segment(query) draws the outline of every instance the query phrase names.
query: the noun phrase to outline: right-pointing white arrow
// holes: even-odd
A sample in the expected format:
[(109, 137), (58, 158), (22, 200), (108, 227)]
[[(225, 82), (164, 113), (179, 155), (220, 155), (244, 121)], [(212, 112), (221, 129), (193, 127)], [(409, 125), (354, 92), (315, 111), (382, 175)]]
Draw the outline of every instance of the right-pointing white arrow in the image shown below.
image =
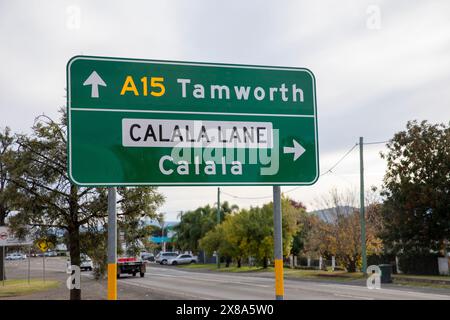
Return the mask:
[(284, 147), (283, 149), (283, 153), (294, 153), (294, 158), (293, 160), (295, 161), (306, 151), (297, 141), (293, 139), (293, 147)]
[(95, 69), (85, 81), (82, 86), (91, 85), (91, 98), (97, 98), (99, 97), (99, 93), (98, 86), (107, 86), (105, 82), (103, 80), (98, 74)]

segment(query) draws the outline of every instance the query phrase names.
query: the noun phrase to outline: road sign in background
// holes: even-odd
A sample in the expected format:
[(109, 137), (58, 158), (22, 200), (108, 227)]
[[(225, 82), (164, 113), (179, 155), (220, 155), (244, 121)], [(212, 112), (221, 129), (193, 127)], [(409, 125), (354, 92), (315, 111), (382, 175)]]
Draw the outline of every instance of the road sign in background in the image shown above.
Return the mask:
[(11, 230), (4, 226), (0, 226), (0, 247), (3, 246), (14, 246), (29, 245), (33, 243), (32, 240), (27, 237), (23, 239), (16, 238)]
[[(68, 165), (69, 175), (73, 182), (80, 185), (115, 186), (128, 185), (312, 185), (319, 176), (318, 161), (317, 120), (314, 76), (308, 69), (142, 60), (78, 56), (71, 59), (67, 65), (68, 111)], [(173, 156), (174, 147), (182, 148), (183, 161)]]
[(41, 239), (36, 242), (36, 244), (37, 248), (43, 252), (45, 252), (49, 249), (53, 248), (54, 247), (53, 243), (45, 239)]

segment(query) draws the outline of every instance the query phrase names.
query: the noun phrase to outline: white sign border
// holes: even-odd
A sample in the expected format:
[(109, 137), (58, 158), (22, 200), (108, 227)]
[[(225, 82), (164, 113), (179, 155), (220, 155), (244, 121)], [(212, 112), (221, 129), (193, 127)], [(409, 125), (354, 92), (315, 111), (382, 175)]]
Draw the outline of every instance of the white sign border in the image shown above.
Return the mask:
[[(76, 184), (80, 186), (92, 187), (137, 186), (218, 186), (222, 185), (235, 186), (257, 186), (290, 185), (305, 186), (312, 185), (317, 181), (320, 176), (319, 165), (317, 115), (316, 87), (314, 74), (308, 68), (280, 67), (275, 67), (251, 65), (227, 64), (188, 62), (171, 61), (144, 59), (132, 59), (78, 55), (71, 58), (67, 64), (66, 68), (67, 92), (67, 107), (68, 127), (67, 131), (68, 137), (68, 144), (67, 149), (68, 153), (68, 174), (70, 179)], [(70, 72), (72, 63), (78, 60), (113, 61), (135, 63), (153, 63), (173, 65), (205, 66), (212, 67), (253, 69), (262, 70), (304, 71), (308, 73), (312, 79), (313, 96), (314, 126), (316, 166), (316, 175), (312, 181), (306, 182), (137, 182), (131, 183), (121, 182), (113, 183), (109, 182), (105, 183), (84, 183), (78, 182), (72, 175), (71, 113), (73, 111), (80, 111), (81, 108), (71, 108), (71, 97)], [(200, 112), (186, 112), (151, 110), (155, 113), (172, 113), (195, 114), (220, 114), (222, 113)], [(270, 117), (281, 116), (277, 114), (263, 114), (241, 113), (240, 115)], [(312, 117), (307, 115), (282, 114), (282, 116), (289, 117)], [(224, 113), (227, 115), (235, 115), (232, 113)], [(92, 109), (86, 111), (95, 111)], [(104, 108), (100, 110), (106, 111)], [(146, 112), (145, 110), (139, 112)]]

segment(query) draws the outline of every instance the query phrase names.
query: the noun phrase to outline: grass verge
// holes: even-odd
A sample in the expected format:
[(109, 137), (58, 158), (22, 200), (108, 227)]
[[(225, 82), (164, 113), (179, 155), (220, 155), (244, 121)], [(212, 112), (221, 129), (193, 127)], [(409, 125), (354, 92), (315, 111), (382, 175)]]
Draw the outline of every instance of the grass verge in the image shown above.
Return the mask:
[(176, 266), (179, 268), (190, 269), (199, 269), (212, 270), (216, 268), (216, 266), (211, 264), (200, 264), (196, 263), (198, 264), (188, 264), (180, 265)]
[[(329, 271), (309, 270), (296, 269), (284, 268), (284, 275), (288, 277), (296, 278), (319, 279), (327, 279), (341, 281), (349, 281), (354, 280), (363, 279), (366, 277), (361, 273), (350, 273), (343, 271), (337, 271), (333, 272)], [(233, 265), (227, 268), (223, 264), (218, 270), (215, 264), (191, 264), (189, 265), (182, 265), (178, 266), (179, 268), (194, 269), (199, 269), (216, 272), (244, 273), (247, 272), (274, 272), (273, 267), (269, 267), (265, 269), (261, 267), (257, 267), (243, 266), (239, 269), (237, 266)]]
[(176, 267), (187, 269), (200, 269), (209, 271), (220, 272), (228, 272), (232, 273), (249, 272), (256, 272), (261, 271), (272, 272), (274, 268), (270, 267), (265, 269), (261, 267), (251, 266), (253, 267), (247, 266), (243, 266), (239, 268), (238, 267), (233, 265), (229, 267), (225, 267), (222, 263), (220, 269), (217, 269), (217, 268), (216, 264), (190, 264), (188, 265), (180, 265)]
[(311, 270), (295, 269), (285, 268), (284, 271), (285, 276), (296, 278), (315, 279), (345, 281), (362, 280), (366, 278), (366, 277), (363, 273), (359, 272), (350, 273), (345, 271), (333, 271)]
[(3, 281), (0, 281), (0, 297), (9, 297), (25, 295), (35, 292), (40, 291), (45, 291), (59, 286), (59, 281), (49, 280), (45, 282), (39, 279), (31, 279), (29, 284), (26, 279), (22, 280), (10, 279), (12, 280), (6, 280), (3, 285)]

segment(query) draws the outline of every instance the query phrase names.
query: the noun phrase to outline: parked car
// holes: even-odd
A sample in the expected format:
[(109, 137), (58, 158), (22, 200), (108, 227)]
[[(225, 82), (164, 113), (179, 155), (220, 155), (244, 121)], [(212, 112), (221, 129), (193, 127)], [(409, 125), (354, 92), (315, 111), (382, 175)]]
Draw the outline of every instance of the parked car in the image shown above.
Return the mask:
[(93, 269), (93, 263), (90, 257), (85, 254), (81, 254), (80, 257), (80, 269), (81, 271), (86, 270), (92, 271)]
[(168, 264), (168, 260), (176, 258), (178, 255), (178, 253), (174, 252), (159, 252), (155, 258), (155, 262), (157, 263), (164, 264), (162, 265)]
[[(93, 269), (93, 263), (91, 258), (87, 255), (82, 253), (81, 255), (80, 253), (80, 269), (81, 271), (86, 270), (92, 271)], [(69, 257), (66, 262), (66, 267), (68, 272), (70, 273), (71, 269), (71, 261)]]
[(172, 258), (169, 258), (167, 263), (170, 265), (186, 264), (197, 263), (197, 257), (189, 254), (181, 254), (176, 257)]
[(145, 261), (149, 261), (154, 262), (155, 260), (155, 258), (153, 254), (151, 253), (141, 253), (141, 259)]
[(47, 257), (55, 257), (57, 256), (57, 252), (55, 251), (48, 251), (43, 254)]
[(7, 255), (5, 258), (7, 260), (23, 260), (27, 258), (28, 257), (24, 254), (20, 253), (15, 252), (17, 253), (12, 253)]

